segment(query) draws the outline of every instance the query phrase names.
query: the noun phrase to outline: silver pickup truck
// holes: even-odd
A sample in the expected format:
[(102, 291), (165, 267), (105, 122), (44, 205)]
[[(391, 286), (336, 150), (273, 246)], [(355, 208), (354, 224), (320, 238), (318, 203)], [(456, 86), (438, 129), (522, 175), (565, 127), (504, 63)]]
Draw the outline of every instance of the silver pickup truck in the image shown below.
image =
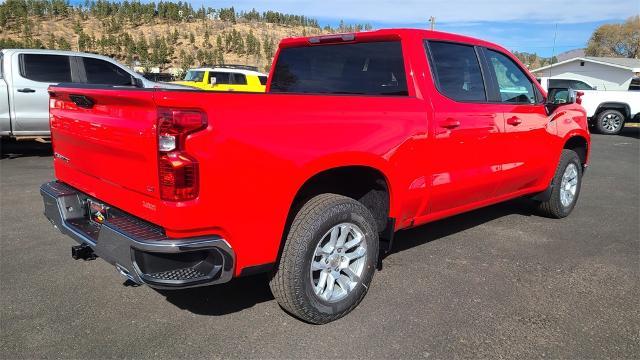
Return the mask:
[(46, 138), (50, 136), (49, 119), (49, 97), (47, 89), (51, 84), (66, 83), (78, 83), (144, 87), (175, 87), (150, 81), (121, 64), (107, 57), (93, 54), (65, 51), (30, 49), (2, 49), (0, 53), (0, 137), (29, 138)]

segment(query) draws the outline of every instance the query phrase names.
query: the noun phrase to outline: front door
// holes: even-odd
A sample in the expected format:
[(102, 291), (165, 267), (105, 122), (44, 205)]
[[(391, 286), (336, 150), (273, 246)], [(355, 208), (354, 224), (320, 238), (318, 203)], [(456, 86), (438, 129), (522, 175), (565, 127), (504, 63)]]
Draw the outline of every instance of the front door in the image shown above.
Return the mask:
[(494, 87), (500, 92), (495, 96), (500, 103), (499, 107), (503, 114), (505, 123), (506, 141), (505, 148), (501, 150), (502, 162), (502, 176), (503, 180), (498, 190), (498, 195), (504, 195), (527, 189), (537, 185), (548, 169), (550, 161), (557, 161), (555, 148), (550, 141), (554, 138), (555, 128), (550, 122), (545, 109), (543, 97), (523, 70), (509, 56), (494, 50), (486, 49), (485, 53), (489, 69), (497, 86)]
[(485, 77), (481, 69), (478, 50), (472, 45), (445, 42), (429, 41), (427, 45), (429, 56), (429, 60), (438, 90), (431, 99), (435, 110), (434, 120), (430, 126), (433, 146), (429, 158), (432, 194), (429, 212), (436, 213), (451, 210), (487, 200), (493, 197), (500, 180), (500, 163), (497, 155), (500, 151), (504, 124), (502, 116), (495, 104), (488, 103)]

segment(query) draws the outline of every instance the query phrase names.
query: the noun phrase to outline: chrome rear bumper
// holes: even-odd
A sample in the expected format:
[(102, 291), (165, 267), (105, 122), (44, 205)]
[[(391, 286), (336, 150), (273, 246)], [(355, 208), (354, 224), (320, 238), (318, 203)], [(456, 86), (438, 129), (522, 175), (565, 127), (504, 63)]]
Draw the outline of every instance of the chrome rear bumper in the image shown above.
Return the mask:
[(232, 278), (235, 254), (224, 238), (212, 236), (184, 239), (169, 239), (162, 228), (135, 217), (111, 206), (105, 222), (99, 224), (89, 219), (87, 205), (87, 200), (99, 201), (61, 182), (51, 182), (42, 185), (40, 190), (44, 203), (44, 214), (56, 228), (79, 243), (88, 245), (97, 255), (115, 266), (122, 275), (137, 284), (146, 284), (154, 288), (171, 289), (210, 285), (227, 282)]

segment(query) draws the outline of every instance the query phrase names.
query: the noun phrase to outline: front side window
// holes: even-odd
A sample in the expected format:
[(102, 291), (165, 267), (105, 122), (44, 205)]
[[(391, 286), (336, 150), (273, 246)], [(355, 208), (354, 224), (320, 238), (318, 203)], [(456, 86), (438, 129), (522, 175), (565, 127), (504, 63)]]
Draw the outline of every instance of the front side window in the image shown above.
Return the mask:
[(495, 73), (500, 94), (501, 101), (507, 103), (525, 103), (532, 104), (536, 103), (536, 96), (533, 85), (527, 75), (517, 66), (515, 62), (505, 55), (496, 51), (491, 50), (487, 50), (487, 59), (490, 65), (493, 69)]
[(184, 79), (183, 80), (185, 81), (202, 82), (204, 78), (205, 72), (203, 71), (199, 71), (189, 70), (185, 75)]
[(401, 46), (400, 41), (388, 41), (348, 44), (335, 44), (305, 47), (283, 48), (275, 66), (274, 73), (271, 83), (271, 93), (304, 93), (403, 96), (408, 96), (408, 92)]
[(232, 84), (231, 79), (231, 73), (223, 72), (213, 72), (210, 74), (211, 78), (216, 78), (216, 84), (221, 85), (228, 85)]
[(267, 77), (265, 76), (258, 76), (259, 80), (261, 84), (261, 85), (265, 86), (267, 83)]
[(487, 100), (481, 68), (474, 46), (452, 43), (429, 41), (428, 46), (431, 54), (430, 61), (439, 91), (444, 95), (456, 101), (485, 101)]
[(23, 77), (30, 80), (49, 83), (72, 82), (71, 72), (70, 57), (63, 55), (35, 54), (21, 54), (21, 67), (20, 72)]
[(131, 75), (121, 68), (109, 62), (99, 59), (84, 57), (83, 61), (88, 84), (119, 85), (123, 86), (132, 85), (132, 79)]

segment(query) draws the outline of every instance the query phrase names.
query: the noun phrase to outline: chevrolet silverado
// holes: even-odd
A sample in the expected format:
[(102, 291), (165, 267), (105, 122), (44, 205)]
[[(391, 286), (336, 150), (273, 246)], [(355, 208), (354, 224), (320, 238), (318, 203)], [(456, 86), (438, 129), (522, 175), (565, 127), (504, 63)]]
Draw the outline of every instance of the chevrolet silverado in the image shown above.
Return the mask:
[(75, 259), (103, 258), (132, 282), (166, 290), (223, 283), (240, 276), (270, 271), (270, 288), (284, 310), (310, 323), (323, 324), (344, 316), (356, 307), (369, 289), (381, 252), (388, 251), (396, 231), (525, 195), (534, 199), (543, 215), (561, 219), (571, 214), (580, 193), (582, 175), (589, 162), (590, 140), (585, 112), (574, 92), (567, 90), (547, 94), (520, 62), (503, 47), (478, 39), (434, 31), (393, 29), (368, 32), (285, 39), (280, 43), (264, 94), (129, 88), (73, 84), (61, 84), (50, 88), (50, 114), (56, 181), (41, 186), (46, 218), (80, 244), (71, 249)]

